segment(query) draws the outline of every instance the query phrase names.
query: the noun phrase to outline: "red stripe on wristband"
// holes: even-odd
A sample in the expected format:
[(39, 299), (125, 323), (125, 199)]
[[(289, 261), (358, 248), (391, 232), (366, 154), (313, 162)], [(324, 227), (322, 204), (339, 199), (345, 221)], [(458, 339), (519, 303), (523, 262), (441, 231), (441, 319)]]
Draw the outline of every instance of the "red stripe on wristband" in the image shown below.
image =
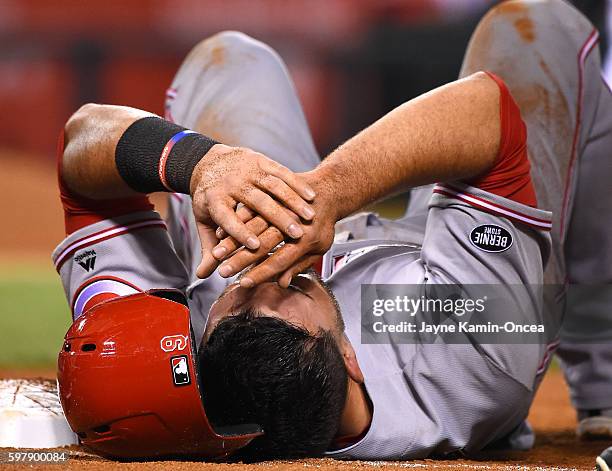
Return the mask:
[(176, 143), (177, 143), (186, 136), (190, 134), (197, 134), (193, 131), (189, 130), (183, 130), (171, 137), (170, 139), (163, 148), (158, 166), (158, 172), (160, 180), (163, 186), (170, 192), (177, 192), (170, 187), (167, 181), (166, 176), (166, 166), (169, 154)]

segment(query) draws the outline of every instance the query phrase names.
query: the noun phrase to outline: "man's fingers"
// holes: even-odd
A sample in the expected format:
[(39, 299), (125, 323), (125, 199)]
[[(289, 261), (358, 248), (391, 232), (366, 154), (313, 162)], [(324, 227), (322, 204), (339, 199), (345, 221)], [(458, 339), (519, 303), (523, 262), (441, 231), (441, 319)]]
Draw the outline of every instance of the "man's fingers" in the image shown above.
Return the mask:
[[(288, 236), (294, 239), (300, 238), (304, 232), (298, 219), (290, 214), (280, 203), (276, 201), (269, 195), (258, 189), (253, 189), (240, 196), (239, 200), (262, 216), (269, 224), (275, 226)], [(243, 241), (237, 238), (239, 242)], [(226, 227), (223, 228), (228, 232)], [(254, 248), (249, 246), (247, 245), (248, 248)]]
[(206, 278), (215, 270), (219, 263), (219, 261), (214, 258), (212, 254), (212, 250), (216, 243), (218, 242), (215, 235), (215, 230), (213, 227), (197, 222), (196, 224), (202, 249), (202, 259), (196, 271), (196, 275), (200, 278)]
[(291, 268), (308, 250), (307, 245), (296, 241), (296, 243), (286, 243), (268, 258), (250, 270), (241, 278), (240, 285), (249, 288), (275, 277)]
[(273, 176), (267, 176), (258, 183), (259, 187), (274, 197), (297, 215), (308, 221), (312, 220), (315, 215), (315, 213), (311, 206), (280, 178)]
[(209, 210), (210, 216), (216, 224), (224, 229), (227, 233), (229, 235), (233, 237), (244, 246), (254, 250), (260, 247), (260, 242), (258, 239), (237, 216), (233, 207), (226, 203), (217, 202), (209, 206)]
[(223, 277), (229, 277), (241, 271), (250, 265), (268, 256), (269, 252), (281, 242), (284, 238), (283, 234), (275, 227), (271, 226), (266, 229), (259, 237), (261, 244), (260, 248), (254, 251), (243, 248), (240, 249), (228, 259), (223, 262), (219, 267), (219, 274)]
[(278, 283), (282, 288), (287, 288), (291, 282), (293, 278), (317, 262), (320, 257), (319, 255), (312, 255), (304, 257), (288, 270), (283, 273), (278, 279)]
[[(220, 261), (226, 258), (237, 249), (241, 247), (241, 244), (236, 241), (233, 237), (225, 237), (220, 243), (217, 239), (217, 245), (212, 250), (212, 254), (214, 258)], [(246, 222), (246, 226), (255, 234), (258, 236), (264, 232), (269, 226), (267, 222), (260, 216), (256, 216), (256, 217)]]
[[(246, 206), (240, 205), (236, 211), (236, 215), (241, 221), (245, 223), (255, 217), (256, 213)], [(219, 240), (226, 238), (228, 235), (220, 226), (216, 230), (216, 235)]]
[(312, 187), (305, 182), (300, 176), (282, 165), (275, 162), (269, 162), (268, 168), (264, 169), (269, 173), (281, 179), (290, 187), (301, 196), (300, 197), (307, 201), (312, 201), (316, 195)]

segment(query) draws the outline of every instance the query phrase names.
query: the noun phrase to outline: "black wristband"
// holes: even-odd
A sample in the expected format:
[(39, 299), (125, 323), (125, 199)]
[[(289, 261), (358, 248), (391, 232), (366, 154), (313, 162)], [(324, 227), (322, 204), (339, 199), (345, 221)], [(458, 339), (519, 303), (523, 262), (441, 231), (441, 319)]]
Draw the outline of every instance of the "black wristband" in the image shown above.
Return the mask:
[(147, 117), (136, 121), (124, 132), (116, 146), (115, 155), (115, 161), (118, 172), (125, 182), (133, 189), (142, 193), (149, 193), (159, 191), (168, 191), (189, 194), (191, 177), (194, 169), (197, 164), (203, 157), (217, 142), (207, 137), (157, 117)]

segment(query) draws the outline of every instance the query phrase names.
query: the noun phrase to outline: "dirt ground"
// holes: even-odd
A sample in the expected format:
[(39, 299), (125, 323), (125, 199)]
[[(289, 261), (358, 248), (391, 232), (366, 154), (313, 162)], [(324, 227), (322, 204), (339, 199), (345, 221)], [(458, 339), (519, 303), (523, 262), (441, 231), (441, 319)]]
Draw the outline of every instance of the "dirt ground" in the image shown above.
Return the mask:
[(63, 218), (56, 181), (54, 159), (0, 150), (0, 165), (6, 178), (3, 190), (4, 197), (0, 199), (0, 213), (4, 222), (0, 236), (0, 261), (11, 259), (22, 261), (26, 259), (36, 261), (47, 262), (51, 268), (50, 255), (54, 247), (64, 237)]
[[(0, 167), (5, 175), (11, 176), (3, 182), (3, 194), (11, 197), (0, 198), (0, 213), (4, 222), (0, 234), (0, 262), (20, 262), (41, 263), (52, 269), (51, 254), (56, 245), (65, 237), (63, 213), (57, 188), (55, 162), (54, 158), (29, 155), (0, 149)], [(164, 200), (157, 194), (154, 203), (163, 211), (165, 207)]]
[[(580, 442), (574, 436), (575, 419), (574, 412), (569, 402), (568, 391), (560, 371), (556, 369), (548, 372), (534, 402), (529, 418), (537, 434), (535, 449), (528, 452), (490, 452), (469, 460), (423, 460), (404, 462), (375, 462), (353, 461), (344, 462), (327, 459), (313, 459), (293, 461), (280, 461), (251, 464), (236, 463), (218, 464), (187, 461), (167, 461), (140, 463), (118, 463), (100, 458), (79, 447), (72, 447), (56, 451), (67, 451), (70, 455), (69, 461), (62, 465), (34, 465), (34, 469), (56, 469), (107, 471), (113, 470), (126, 471), (146, 469), (161, 470), (172, 469), (178, 471), (220, 469), (239, 471), (268, 469), (275, 470), (299, 470), (315, 468), (325, 471), (355, 469), (390, 470), (401, 468), (465, 470), (472, 469), (513, 470), (569, 469), (588, 470), (594, 469), (594, 458), (610, 443), (602, 442)], [(27, 377), (38, 376), (53, 377), (54, 372), (50, 370), (27, 371), (21, 370), (0, 371), (0, 377)], [(23, 469), (32, 469), (32, 466), (23, 464), (0, 464), (0, 469), (19, 471)], [(0, 449), (0, 457), (9, 449)]]

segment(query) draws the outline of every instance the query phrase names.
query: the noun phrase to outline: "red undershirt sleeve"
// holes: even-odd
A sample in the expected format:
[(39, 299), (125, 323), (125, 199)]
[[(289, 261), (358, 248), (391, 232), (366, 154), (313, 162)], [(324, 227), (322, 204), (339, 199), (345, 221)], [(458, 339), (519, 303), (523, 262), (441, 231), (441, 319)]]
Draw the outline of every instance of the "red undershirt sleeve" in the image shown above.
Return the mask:
[(530, 173), (530, 165), (527, 153), (527, 131), (518, 107), (502, 79), (489, 71), (485, 72), (496, 82), (500, 90), (500, 114), (501, 132), (498, 156), (494, 167), (485, 174), (466, 181), (470, 185), (505, 198), (533, 207), (537, 207), (537, 201)]
[(91, 199), (78, 195), (71, 191), (65, 184), (62, 177), (62, 162), (64, 150), (64, 132), (62, 131), (59, 138), (57, 153), (57, 167), (58, 183), (62, 205), (64, 210), (65, 228), (67, 236), (68, 235), (84, 227), (106, 219), (117, 217), (128, 213), (153, 210), (153, 206), (146, 195), (138, 195), (131, 197), (125, 198), (98, 200)]

